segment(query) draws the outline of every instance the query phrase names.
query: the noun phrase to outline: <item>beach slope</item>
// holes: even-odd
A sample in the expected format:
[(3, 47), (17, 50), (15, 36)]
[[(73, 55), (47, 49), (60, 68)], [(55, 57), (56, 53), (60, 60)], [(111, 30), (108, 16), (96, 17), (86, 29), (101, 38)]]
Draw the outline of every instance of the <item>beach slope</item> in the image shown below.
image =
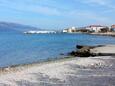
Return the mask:
[[(115, 60), (114, 56), (100, 56), (96, 57), (80, 58), (81, 57), (71, 58), (65, 59), (53, 61), (48, 62), (31, 64), (17, 67), (11, 68), (7, 68), (5, 69), (6, 71), (1, 72), (0, 77), (0, 86), (115, 86)], [(95, 48), (95, 50), (100, 50), (100, 48)], [(101, 47), (104, 48), (105, 46)], [(105, 53), (104, 50), (103, 52)]]

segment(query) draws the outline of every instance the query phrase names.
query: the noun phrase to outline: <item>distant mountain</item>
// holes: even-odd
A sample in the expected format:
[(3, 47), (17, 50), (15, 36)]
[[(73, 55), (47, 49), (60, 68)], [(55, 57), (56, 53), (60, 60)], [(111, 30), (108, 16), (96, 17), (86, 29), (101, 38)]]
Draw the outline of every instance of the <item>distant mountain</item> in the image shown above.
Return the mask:
[(15, 23), (5, 22), (0, 22), (0, 32), (8, 32), (13, 31), (18, 32), (16, 31), (21, 32), (22, 32), (30, 30), (42, 30), (39, 28), (33, 27), (28, 25), (24, 25)]

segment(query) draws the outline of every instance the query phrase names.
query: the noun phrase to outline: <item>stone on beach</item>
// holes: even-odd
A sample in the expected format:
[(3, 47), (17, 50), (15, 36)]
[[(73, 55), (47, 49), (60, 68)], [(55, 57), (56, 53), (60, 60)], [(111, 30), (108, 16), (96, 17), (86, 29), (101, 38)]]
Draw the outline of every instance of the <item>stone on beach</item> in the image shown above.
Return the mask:
[(77, 48), (79, 48), (75, 51), (70, 52), (69, 55), (83, 57), (96, 56), (115, 56), (115, 45), (103, 45), (91, 46), (87, 46), (77, 45)]
[(81, 57), (87, 57), (91, 56), (90, 49), (93, 47), (88, 46), (84, 46), (78, 45), (75, 47), (79, 48), (75, 51), (73, 51), (69, 53), (69, 55)]

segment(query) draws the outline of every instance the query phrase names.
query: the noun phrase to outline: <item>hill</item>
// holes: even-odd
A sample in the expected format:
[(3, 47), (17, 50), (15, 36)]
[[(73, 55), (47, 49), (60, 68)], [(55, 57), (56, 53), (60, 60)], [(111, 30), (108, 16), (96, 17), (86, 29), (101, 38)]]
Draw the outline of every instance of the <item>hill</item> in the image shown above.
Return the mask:
[(7, 22), (0, 22), (0, 32), (12, 32), (10, 31), (18, 32), (16, 31), (21, 32), (22, 32), (30, 30), (40, 30), (42, 29), (38, 28), (27, 25), (20, 24)]

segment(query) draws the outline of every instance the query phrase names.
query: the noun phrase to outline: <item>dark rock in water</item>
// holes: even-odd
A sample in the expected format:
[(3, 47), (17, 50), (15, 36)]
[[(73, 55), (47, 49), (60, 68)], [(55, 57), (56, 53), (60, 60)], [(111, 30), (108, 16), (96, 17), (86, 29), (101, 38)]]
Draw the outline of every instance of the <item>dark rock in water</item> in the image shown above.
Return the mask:
[[(75, 51), (70, 52), (69, 55), (76, 56), (83, 57), (96, 56), (96, 55), (90, 52), (90, 49), (97, 47), (98, 46), (88, 46), (78, 45), (76, 46), (77, 50)], [(101, 46), (103, 45), (98, 45)]]
[(84, 46), (80, 45), (76, 45), (77, 50), (78, 49), (80, 49)]
[(60, 55), (66, 55), (64, 53), (60, 53)]
[(87, 46), (83, 45), (76, 45), (76, 48), (79, 49), (86, 47), (91, 49), (92, 48), (96, 47), (94, 46), (89, 46), (85, 45)]
[(93, 48), (105, 46), (103, 45), (92, 46), (82, 45), (76, 45), (76, 48), (79, 49), (86, 47), (92, 49)]
[(77, 56), (84, 57), (89, 57), (90, 55), (90, 51), (89, 47), (84, 47), (80, 49), (76, 52), (77, 54)]
[(90, 49), (89, 47), (83, 47), (83, 48), (76, 50), (78, 51), (73, 51), (70, 53), (69, 54), (69, 55), (82, 57), (87, 57), (91, 56)]
[(77, 56), (77, 52), (75, 51), (73, 51), (68, 54), (72, 56)]
[(97, 47), (103, 47), (104, 45), (91, 46), (87, 46), (86, 44), (86, 46), (82, 45), (78, 45), (76, 46), (77, 50), (75, 51), (70, 52), (69, 55), (74, 56), (83, 57), (96, 56), (115, 56), (115, 53), (99, 53), (91, 52), (90, 50)]
[(94, 46), (97, 47), (102, 47), (106, 45), (96, 45), (98, 46)]

